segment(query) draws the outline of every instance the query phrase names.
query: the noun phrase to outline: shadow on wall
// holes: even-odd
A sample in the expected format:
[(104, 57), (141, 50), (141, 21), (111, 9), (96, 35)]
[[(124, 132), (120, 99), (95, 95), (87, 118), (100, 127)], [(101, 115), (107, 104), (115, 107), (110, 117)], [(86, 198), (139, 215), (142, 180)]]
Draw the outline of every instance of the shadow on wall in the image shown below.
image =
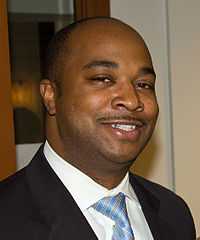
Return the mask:
[(156, 163), (156, 154), (158, 147), (158, 146), (155, 135), (151, 140), (147, 146), (143, 151), (141, 155), (140, 155), (136, 161), (132, 166), (131, 168), (131, 172), (135, 172), (134, 173), (144, 177), (146, 178), (150, 178), (149, 177), (153, 168)]

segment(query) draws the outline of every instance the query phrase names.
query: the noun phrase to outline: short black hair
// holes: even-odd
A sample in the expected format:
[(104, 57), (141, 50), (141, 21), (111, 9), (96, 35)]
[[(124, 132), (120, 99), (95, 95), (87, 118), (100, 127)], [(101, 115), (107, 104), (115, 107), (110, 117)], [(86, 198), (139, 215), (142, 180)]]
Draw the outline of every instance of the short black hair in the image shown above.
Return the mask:
[(63, 56), (66, 56), (68, 48), (68, 40), (71, 34), (76, 27), (77, 26), (77, 22), (75, 22), (65, 27), (56, 33), (50, 41), (47, 47), (45, 56), (44, 65), (44, 75), (43, 77), (52, 81), (57, 85), (58, 83), (59, 73), (59, 69), (62, 68), (62, 62)]

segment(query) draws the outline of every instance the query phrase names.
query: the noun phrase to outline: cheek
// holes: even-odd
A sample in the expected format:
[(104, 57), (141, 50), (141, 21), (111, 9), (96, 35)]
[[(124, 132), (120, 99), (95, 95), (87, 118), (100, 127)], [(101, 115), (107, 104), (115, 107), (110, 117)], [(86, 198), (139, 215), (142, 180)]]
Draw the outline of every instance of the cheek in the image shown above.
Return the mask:
[(74, 99), (74, 100), (72, 104), (72, 108), (77, 111), (84, 113), (88, 113), (92, 115), (93, 114), (98, 113), (98, 112), (106, 109), (109, 105), (109, 99), (105, 95), (91, 94), (83, 94), (82, 97), (80, 96)]
[(157, 102), (156, 98), (152, 99), (146, 99), (145, 103), (144, 103), (146, 116), (149, 120), (152, 120), (157, 119), (158, 113), (159, 111)]

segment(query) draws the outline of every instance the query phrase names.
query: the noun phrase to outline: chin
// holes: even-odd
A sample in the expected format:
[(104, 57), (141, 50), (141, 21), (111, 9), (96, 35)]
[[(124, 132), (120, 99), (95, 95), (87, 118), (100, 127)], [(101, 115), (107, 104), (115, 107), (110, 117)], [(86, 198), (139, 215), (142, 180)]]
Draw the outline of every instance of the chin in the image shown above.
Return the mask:
[(129, 152), (125, 151), (125, 152), (120, 151), (116, 152), (109, 152), (109, 151), (104, 154), (105, 158), (109, 159), (110, 161), (118, 163), (128, 165), (126, 166), (131, 165), (132, 165), (133, 161), (134, 162), (141, 151), (133, 152)]

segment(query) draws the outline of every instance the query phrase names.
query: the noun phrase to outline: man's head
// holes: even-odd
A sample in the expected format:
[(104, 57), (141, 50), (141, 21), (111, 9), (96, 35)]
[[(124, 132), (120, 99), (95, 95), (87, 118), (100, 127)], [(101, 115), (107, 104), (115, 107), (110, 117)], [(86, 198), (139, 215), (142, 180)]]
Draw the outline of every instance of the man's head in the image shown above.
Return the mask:
[(116, 19), (106, 18), (93, 18), (76, 23), (60, 32), (54, 39), (50, 45), (46, 73), (48, 79), (41, 81), (41, 92), (48, 112), (47, 123), (47, 139), (55, 150), (65, 159), (96, 180), (108, 176), (123, 174), (127, 171), (133, 161), (144, 148), (152, 134), (157, 119), (158, 109), (155, 93), (155, 75), (150, 55), (148, 50), (143, 40), (139, 34), (129, 26)]

